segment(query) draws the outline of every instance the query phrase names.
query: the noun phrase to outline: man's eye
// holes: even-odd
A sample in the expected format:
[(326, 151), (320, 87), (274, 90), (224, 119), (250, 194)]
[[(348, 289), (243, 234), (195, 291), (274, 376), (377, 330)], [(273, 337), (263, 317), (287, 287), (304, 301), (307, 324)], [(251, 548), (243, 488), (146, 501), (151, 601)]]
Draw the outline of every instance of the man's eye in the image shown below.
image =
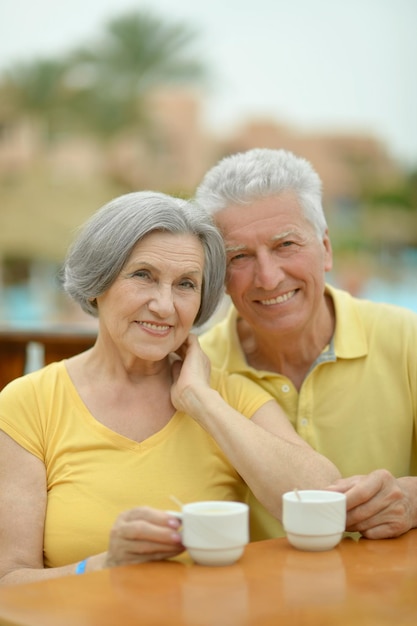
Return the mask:
[(242, 252), (229, 257), (229, 262), (231, 262), (238, 261), (247, 257), (247, 254)]
[(294, 242), (290, 240), (286, 241), (281, 242), (280, 246), (283, 247), (289, 247), (295, 244), (294, 243)]

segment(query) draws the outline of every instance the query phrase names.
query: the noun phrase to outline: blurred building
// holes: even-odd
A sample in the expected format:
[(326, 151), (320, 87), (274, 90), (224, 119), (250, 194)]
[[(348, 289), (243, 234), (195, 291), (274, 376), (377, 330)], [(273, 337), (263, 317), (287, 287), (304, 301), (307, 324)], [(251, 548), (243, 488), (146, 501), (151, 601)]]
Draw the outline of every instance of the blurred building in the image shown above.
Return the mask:
[(348, 133), (331, 134), (327, 133), (318, 134), (302, 133), (295, 129), (266, 120), (251, 120), (223, 145), (226, 152), (234, 152), (247, 150), (256, 146), (271, 148), (285, 148), (305, 158), (311, 162), (322, 179), (325, 197), (329, 201), (340, 198), (351, 198), (355, 200), (361, 196), (364, 181), (372, 179), (383, 185), (396, 184), (403, 176), (403, 172), (378, 139), (372, 136), (356, 135)]
[(266, 119), (250, 120), (242, 127), (233, 129), (229, 135), (221, 137), (210, 135), (202, 127), (202, 104), (198, 94), (184, 89), (166, 88), (154, 92), (147, 98), (148, 124), (140, 133), (128, 130), (104, 144), (91, 138), (62, 135), (45, 145), (42, 126), (23, 120), (9, 124), (0, 118), (0, 184), (16, 176), (22, 183), (22, 176), (36, 165), (46, 167), (52, 181), (70, 180), (75, 183), (113, 177), (122, 186), (133, 188), (155, 187), (176, 190), (190, 196), (206, 170), (222, 156), (254, 147), (285, 148), (309, 159), (323, 179), (325, 196), (330, 199), (341, 197), (359, 198), (364, 181), (371, 180), (381, 185), (396, 184), (405, 174), (377, 137), (342, 133), (310, 134)]
[[(126, 131), (106, 142), (90, 136), (76, 136), (66, 133), (45, 141), (45, 130), (40, 123), (24, 119), (10, 122), (8, 116), (0, 114), (0, 258), (3, 292), (15, 284), (39, 287), (40, 278), (47, 276), (50, 284), (53, 273), (48, 263), (55, 268), (61, 261), (77, 227), (102, 204), (118, 194), (138, 189), (156, 189), (187, 197), (191, 195), (207, 169), (225, 155), (255, 147), (285, 148), (309, 159), (323, 180), (325, 209), (330, 219), (334, 213), (352, 229), (358, 228), (358, 211), (366, 186), (393, 187), (400, 184), (405, 174), (377, 137), (339, 133), (304, 133), (271, 120), (248, 120), (242, 127), (233, 129), (228, 136), (218, 137), (211, 134), (202, 126), (202, 104), (196, 92), (178, 88), (157, 90), (147, 100), (148, 124), (139, 132)], [(53, 309), (50, 297), (45, 296), (48, 306)], [(18, 276), (13, 277), (13, 267), (18, 268)], [(51, 284), (51, 291), (57, 288)]]

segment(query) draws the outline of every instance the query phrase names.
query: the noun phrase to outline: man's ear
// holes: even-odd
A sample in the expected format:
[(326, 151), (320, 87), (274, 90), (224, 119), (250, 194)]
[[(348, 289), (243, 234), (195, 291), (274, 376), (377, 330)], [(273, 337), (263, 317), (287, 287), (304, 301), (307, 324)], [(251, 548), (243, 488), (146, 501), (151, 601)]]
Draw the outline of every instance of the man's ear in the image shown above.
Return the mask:
[(324, 234), (322, 241), (324, 249), (324, 270), (327, 272), (331, 271), (333, 264), (333, 254), (331, 242), (329, 236), (328, 230), (327, 228)]

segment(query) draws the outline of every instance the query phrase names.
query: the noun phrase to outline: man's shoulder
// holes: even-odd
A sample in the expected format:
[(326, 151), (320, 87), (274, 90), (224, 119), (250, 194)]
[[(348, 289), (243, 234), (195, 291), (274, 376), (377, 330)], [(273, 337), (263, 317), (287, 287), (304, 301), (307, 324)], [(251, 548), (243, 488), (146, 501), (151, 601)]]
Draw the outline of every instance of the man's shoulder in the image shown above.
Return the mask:
[(213, 366), (224, 370), (227, 357), (231, 350), (232, 338), (235, 334), (236, 322), (236, 311), (232, 305), (223, 318), (212, 325), (199, 336), (199, 341), (202, 348), (209, 357)]
[(407, 335), (410, 331), (413, 335), (417, 336), (417, 313), (410, 309), (389, 303), (373, 301), (357, 296), (355, 296), (344, 290), (332, 287), (328, 287), (328, 291), (332, 297), (336, 314), (336, 325), (343, 328), (345, 332), (348, 327), (352, 332), (355, 329), (363, 328), (367, 332), (391, 333), (394, 329), (397, 331), (403, 330)]
[(229, 340), (229, 334), (224, 320), (217, 323), (209, 329), (199, 336), (199, 341), (202, 348), (209, 358), (214, 367), (221, 368), (227, 352), (227, 347)]
[(326, 289), (330, 294), (337, 309), (342, 307), (346, 310), (357, 311), (364, 314), (387, 316), (395, 318), (407, 318), (413, 321), (417, 322), (417, 313), (408, 308), (386, 302), (374, 301), (367, 298), (352, 294), (345, 290), (328, 285), (326, 285)]

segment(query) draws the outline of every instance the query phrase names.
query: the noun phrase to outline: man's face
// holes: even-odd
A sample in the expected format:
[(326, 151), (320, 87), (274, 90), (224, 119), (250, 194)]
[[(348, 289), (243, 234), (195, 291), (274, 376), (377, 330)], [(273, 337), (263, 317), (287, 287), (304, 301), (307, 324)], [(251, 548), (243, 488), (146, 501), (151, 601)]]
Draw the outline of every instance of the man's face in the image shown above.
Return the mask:
[(305, 217), (294, 194), (287, 193), (254, 201), (246, 206), (232, 205), (215, 214), (215, 219), (223, 235), (227, 251), (227, 266), (226, 289), (241, 316), (260, 332), (288, 332), (301, 331), (322, 307), (326, 271), (332, 268), (332, 250), (327, 234), (320, 238), (312, 225)]

